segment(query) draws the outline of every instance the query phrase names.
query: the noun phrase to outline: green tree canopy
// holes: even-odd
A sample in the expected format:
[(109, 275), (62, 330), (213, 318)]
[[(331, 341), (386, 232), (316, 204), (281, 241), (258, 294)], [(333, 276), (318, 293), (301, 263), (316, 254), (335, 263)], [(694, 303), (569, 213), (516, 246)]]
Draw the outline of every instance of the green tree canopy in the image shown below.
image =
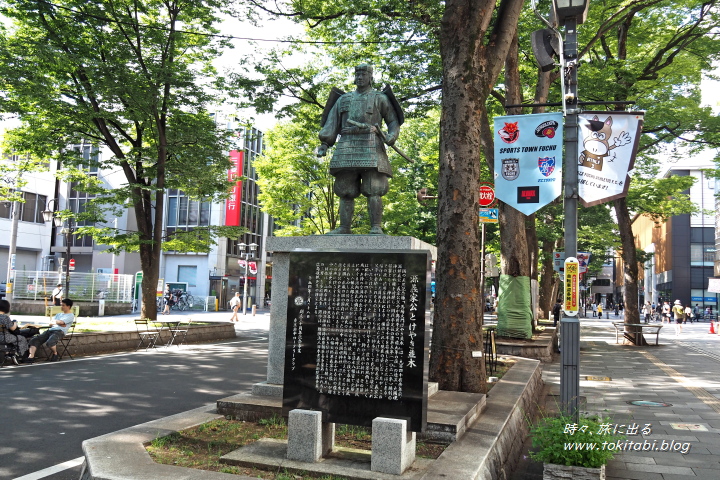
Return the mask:
[[(154, 301), (160, 253), (163, 243), (164, 191), (168, 188), (180, 189), (193, 198), (219, 199), (228, 193), (228, 133), (217, 128), (208, 111), (211, 102), (223, 101), (223, 78), (217, 77), (211, 63), (225, 44), (213, 36), (218, 31), (213, 27), (224, 4), (214, 0), (102, 0), (90, 3), (77, 0), (59, 0), (53, 3), (24, 0), (2, 0), (0, 13), (12, 21), (0, 30), (0, 109), (18, 114), (23, 123), (14, 133), (12, 147), (20, 153), (61, 162), (65, 174), (98, 197), (96, 203), (84, 213), (82, 220), (101, 221), (125, 205), (131, 205), (137, 221), (137, 231), (118, 232), (108, 228), (86, 228), (82, 230), (117, 248), (139, 251), (144, 276), (143, 297)], [(213, 236), (233, 233), (215, 227), (175, 237), (172, 249), (206, 249)], [(123, 184), (113, 190), (81, 172), (89, 166), (123, 173)], [(89, 159), (80, 158), (71, 146), (83, 141), (101, 146), (111, 154)], [(143, 305), (143, 317), (155, 318), (154, 303)], [(182, 236), (193, 245), (180, 241)]]

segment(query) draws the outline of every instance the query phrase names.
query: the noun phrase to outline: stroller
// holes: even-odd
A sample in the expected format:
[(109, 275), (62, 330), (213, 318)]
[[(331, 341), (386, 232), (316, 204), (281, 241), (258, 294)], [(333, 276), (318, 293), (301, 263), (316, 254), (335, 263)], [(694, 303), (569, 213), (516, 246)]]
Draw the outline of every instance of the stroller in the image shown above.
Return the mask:
[(14, 365), (19, 365), (21, 357), (19, 353), (18, 346), (16, 343), (10, 341), (11, 334), (4, 325), (0, 325), (0, 367), (4, 367), (6, 361), (11, 361)]

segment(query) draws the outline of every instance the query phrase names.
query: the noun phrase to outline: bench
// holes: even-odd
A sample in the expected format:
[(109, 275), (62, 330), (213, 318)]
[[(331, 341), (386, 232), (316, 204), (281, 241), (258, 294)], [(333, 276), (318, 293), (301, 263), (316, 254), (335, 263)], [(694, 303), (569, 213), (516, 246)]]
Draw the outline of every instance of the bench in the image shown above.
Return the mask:
[(628, 334), (634, 335), (638, 332), (627, 330), (627, 327), (633, 327), (640, 328), (643, 335), (644, 335), (646, 330), (651, 330), (647, 333), (652, 334), (656, 334), (656, 346), (659, 345), (659, 335), (660, 331), (663, 327), (663, 325), (639, 324), (627, 324), (623, 322), (612, 322), (613, 325), (616, 331), (616, 343), (619, 343), (619, 336), (622, 332), (623, 335)]

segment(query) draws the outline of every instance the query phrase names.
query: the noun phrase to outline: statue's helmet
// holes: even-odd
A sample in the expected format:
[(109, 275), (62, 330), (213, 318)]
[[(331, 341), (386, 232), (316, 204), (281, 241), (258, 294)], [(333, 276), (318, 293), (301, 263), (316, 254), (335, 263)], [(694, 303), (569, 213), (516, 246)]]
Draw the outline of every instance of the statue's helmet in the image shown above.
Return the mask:
[(369, 64), (365, 63), (361, 64), (360, 64), (355, 67), (355, 72), (361, 71), (365, 71), (371, 75), (372, 77), (373, 71), (373, 66)]

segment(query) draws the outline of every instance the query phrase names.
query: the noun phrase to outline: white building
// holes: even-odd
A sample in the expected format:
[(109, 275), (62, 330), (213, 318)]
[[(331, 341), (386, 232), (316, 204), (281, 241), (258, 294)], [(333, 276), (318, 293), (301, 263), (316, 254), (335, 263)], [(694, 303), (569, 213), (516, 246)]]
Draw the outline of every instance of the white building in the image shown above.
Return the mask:
[[(256, 175), (252, 163), (263, 147), (263, 134), (255, 129), (246, 129), (242, 144), (236, 147), (243, 152), (242, 174), (248, 179), (242, 185), (242, 194), (238, 202), (237, 223), (250, 231), (239, 239), (222, 238), (208, 253), (189, 253), (163, 252), (160, 265), (160, 277), (165, 282), (187, 282), (188, 291), (196, 297), (217, 296), (220, 300), (220, 308), (224, 308), (234, 291), (243, 291), (245, 272), (238, 262), (242, 253), (237, 245), (242, 242), (259, 246), (251, 259), (248, 274), (248, 294), (255, 304), (262, 305), (266, 290), (266, 269), (265, 238), (272, 229), (271, 219), (260, 211), (257, 201)], [(43, 221), (42, 211), (48, 209), (81, 212), (88, 195), (75, 189), (73, 185), (56, 179), (57, 164), (50, 164), (48, 172), (27, 174), (28, 184), (23, 190), (26, 203), (22, 204), (17, 234), (16, 270), (57, 270), (67, 255), (67, 239), (70, 245), (70, 257), (74, 260), (76, 272), (116, 272), (120, 274), (134, 274), (141, 271), (139, 253), (109, 254), (102, 252), (108, 248), (98, 244), (88, 237), (64, 234), (61, 229)], [(207, 225), (223, 225), (226, 221), (226, 202), (203, 202), (189, 199), (180, 190), (166, 190), (164, 232)], [(0, 202), (0, 278), (7, 278), (8, 256), (11, 234), (10, 204)], [(109, 188), (123, 184), (126, 180), (121, 172), (98, 171), (90, 169), (88, 173), (96, 176)], [(137, 229), (132, 209), (125, 209), (120, 217), (107, 220), (108, 225), (131, 231)], [(74, 146), (86, 157), (104, 154), (91, 145), (84, 144)]]
[[(41, 270), (46, 263), (46, 257), (50, 252), (51, 226), (45, 223), (41, 212), (45, 209), (48, 201), (52, 196), (54, 185), (54, 178), (51, 172), (26, 174), (27, 185), (22, 188), (25, 203), (16, 203), (19, 210), (17, 226), (17, 240), (16, 253), (14, 265), (15, 269), (34, 270)], [(4, 283), (8, 277), (9, 259), (9, 252), (12, 227), (11, 214), (13, 206), (11, 202), (0, 202), (0, 282)], [(1, 161), (14, 161), (12, 156)]]

